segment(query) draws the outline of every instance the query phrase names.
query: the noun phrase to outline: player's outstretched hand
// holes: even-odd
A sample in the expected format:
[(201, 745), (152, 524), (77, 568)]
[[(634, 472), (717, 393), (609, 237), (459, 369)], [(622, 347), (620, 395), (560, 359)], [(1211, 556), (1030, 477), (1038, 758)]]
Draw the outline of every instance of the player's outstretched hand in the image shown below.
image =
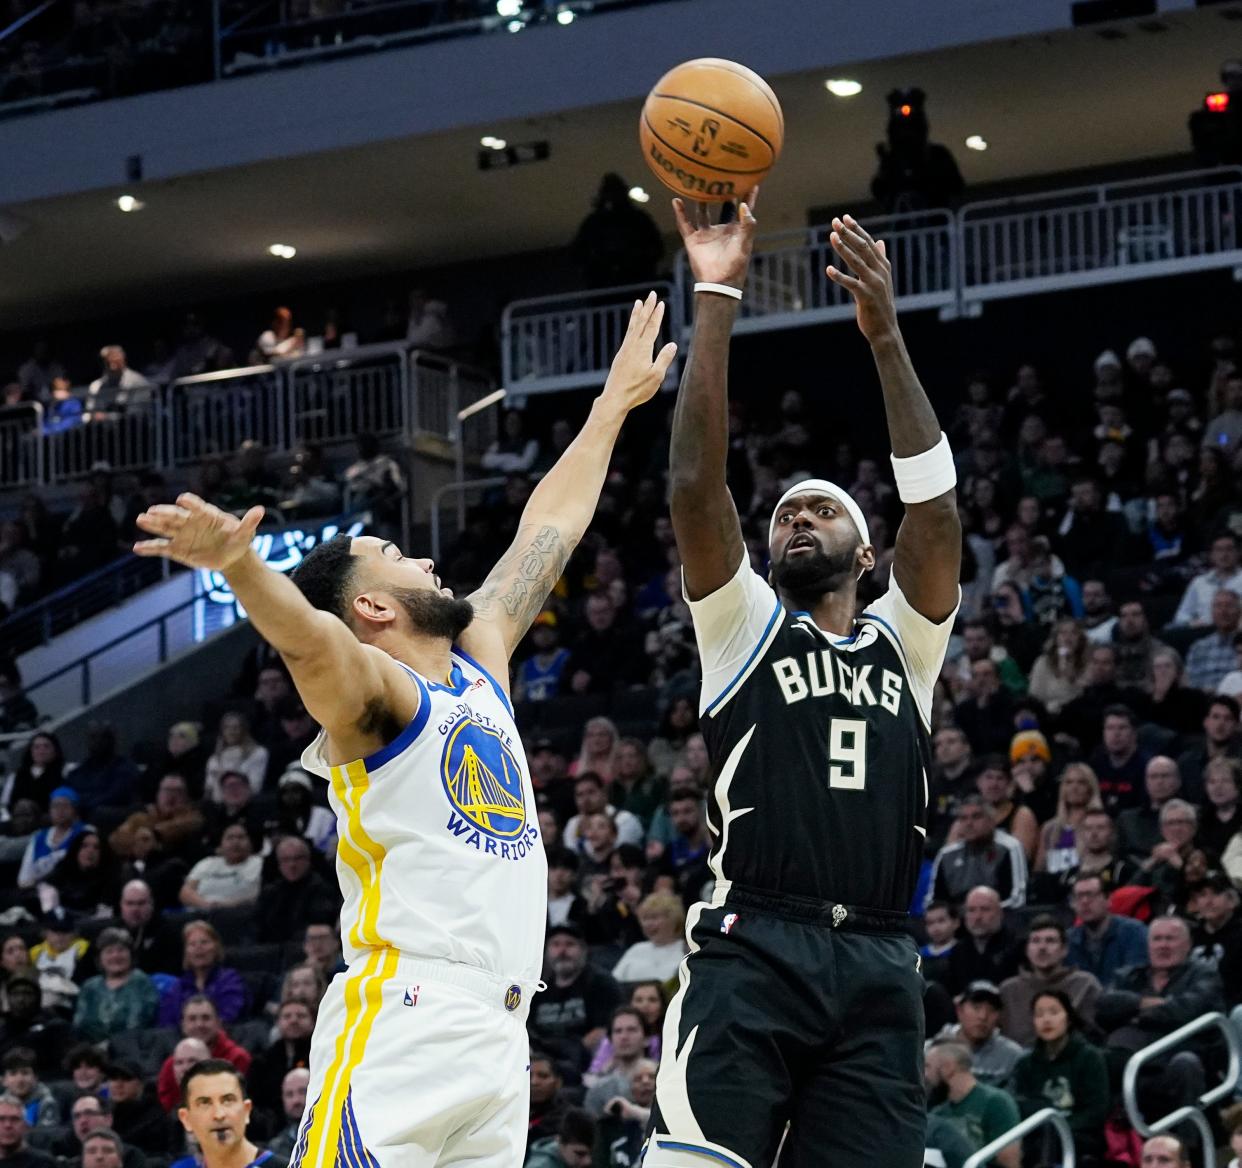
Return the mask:
[(839, 257), (848, 265), (850, 273), (831, 265), (826, 270), (827, 277), (834, 283), (851, 293), (855, 300), (858, 326), (872, 344), (897, 331), (897, 319), (890, 263), (884, 242), (875, 240), (851, 215), (832, 219), (831, 245)]
[(695, 281), (725, 284), (740, 289), (744, 287), (757, 223), (753, 214), (760, 188), (754, 187), (746, 200), (739, 204), (736, 218), (727, 223), (712, 224), (709, 205), (704, 203), (686, 204), (680, 197), (673, 200), (674, 214)]
[(264, 515), (262, 506), (253, 507), (240, 519), (188, 492), (179, 495), (175, 504), (160, 504), (151, 507), (137, 517), (136, 524), (155, 538), (136, 542), (133, 550), (140, 555), (165, 557), (191, 567), (225, 571), (244, 556)]
[(645, 300), (635, 301), (624, 338), (611, 366), (602, 396), (605, 400), (617, 403), (627, 412), (649, 400), (660, 387), (677, 352), (677, 345), (670, 341), (653, 356), (666, 306), (652, 291)]

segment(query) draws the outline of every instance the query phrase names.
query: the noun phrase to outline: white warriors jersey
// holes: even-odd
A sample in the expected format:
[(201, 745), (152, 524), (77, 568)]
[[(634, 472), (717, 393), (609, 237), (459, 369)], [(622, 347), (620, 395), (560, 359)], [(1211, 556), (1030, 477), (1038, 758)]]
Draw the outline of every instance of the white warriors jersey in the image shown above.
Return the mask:
[(412, 722), (390, 744), (364, 759), (337, 766), (327, 764), (323, 732), (303, 753), (303, 766), (330, 782), (329, 798), (338, 820), (337, 870), (344, 901), (341, 918), (343, 953), (351, 965), (366, 950), (388, 947), (420, 957), (458, 962), (516, 981), (537, 981), (541, 970), (547, 894), (547, 866), (526, 758), (507, 695), (478, 663), (454, 647), (448, 684), (436, 684), (407, 669), (418, 686), (421, 701)]

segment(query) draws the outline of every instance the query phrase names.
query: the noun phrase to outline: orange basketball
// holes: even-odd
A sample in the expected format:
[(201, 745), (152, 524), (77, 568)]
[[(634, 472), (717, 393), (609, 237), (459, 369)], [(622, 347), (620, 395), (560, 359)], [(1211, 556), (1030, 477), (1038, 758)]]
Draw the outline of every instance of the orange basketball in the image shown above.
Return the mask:
[(737, 63), (721, 59), (703, 58), (685, 62), (664, 75), (646, 98), (640, 121), (640, 141), (645, 159), (659, 180), (678, 194), (696, 201), (720, 202), (743, 199), (767, 175), (781, 152), (784, 134), (783, 116), (778, 100), (769, 85), (755, 72)]

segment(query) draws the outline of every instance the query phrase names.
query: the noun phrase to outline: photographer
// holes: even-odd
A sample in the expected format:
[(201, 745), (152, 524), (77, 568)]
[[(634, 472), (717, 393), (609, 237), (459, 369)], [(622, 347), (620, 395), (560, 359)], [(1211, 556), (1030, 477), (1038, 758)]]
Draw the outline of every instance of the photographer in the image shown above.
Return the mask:
[(887, 213), (901, 213), (952, 206), (961, 195), (965, 184), (952, 153), (944, 145), (929, 141), (929, 125), (925, 110), (925, 94), (920, 88), (891, 91), (887, 96), (890, 112), (886, 143), (878, 143), (876, 149), (881, 163), (871, 185), (871, 193)]

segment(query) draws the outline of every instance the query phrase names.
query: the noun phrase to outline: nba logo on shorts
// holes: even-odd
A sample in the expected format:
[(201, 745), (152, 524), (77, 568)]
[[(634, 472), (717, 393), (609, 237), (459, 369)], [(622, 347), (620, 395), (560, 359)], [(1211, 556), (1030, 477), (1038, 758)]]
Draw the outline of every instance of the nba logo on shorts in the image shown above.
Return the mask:
[(721, 923), (720, 930), (722, 934), (728, 935), (740, 917), (735, 913), (727, 913), (724, 917)]
[(403, 1004), (408, 1007), (412, 1007), (417, 1005), (418, 997), (421, 986), (417, 985), (406, 987), (404, 995)]
[(521, 986), (514, 984), (507, 989), (504, 1002), (506, 1010), (511, 1012), (517, 1009), (521, 1002), (522, 996)]

